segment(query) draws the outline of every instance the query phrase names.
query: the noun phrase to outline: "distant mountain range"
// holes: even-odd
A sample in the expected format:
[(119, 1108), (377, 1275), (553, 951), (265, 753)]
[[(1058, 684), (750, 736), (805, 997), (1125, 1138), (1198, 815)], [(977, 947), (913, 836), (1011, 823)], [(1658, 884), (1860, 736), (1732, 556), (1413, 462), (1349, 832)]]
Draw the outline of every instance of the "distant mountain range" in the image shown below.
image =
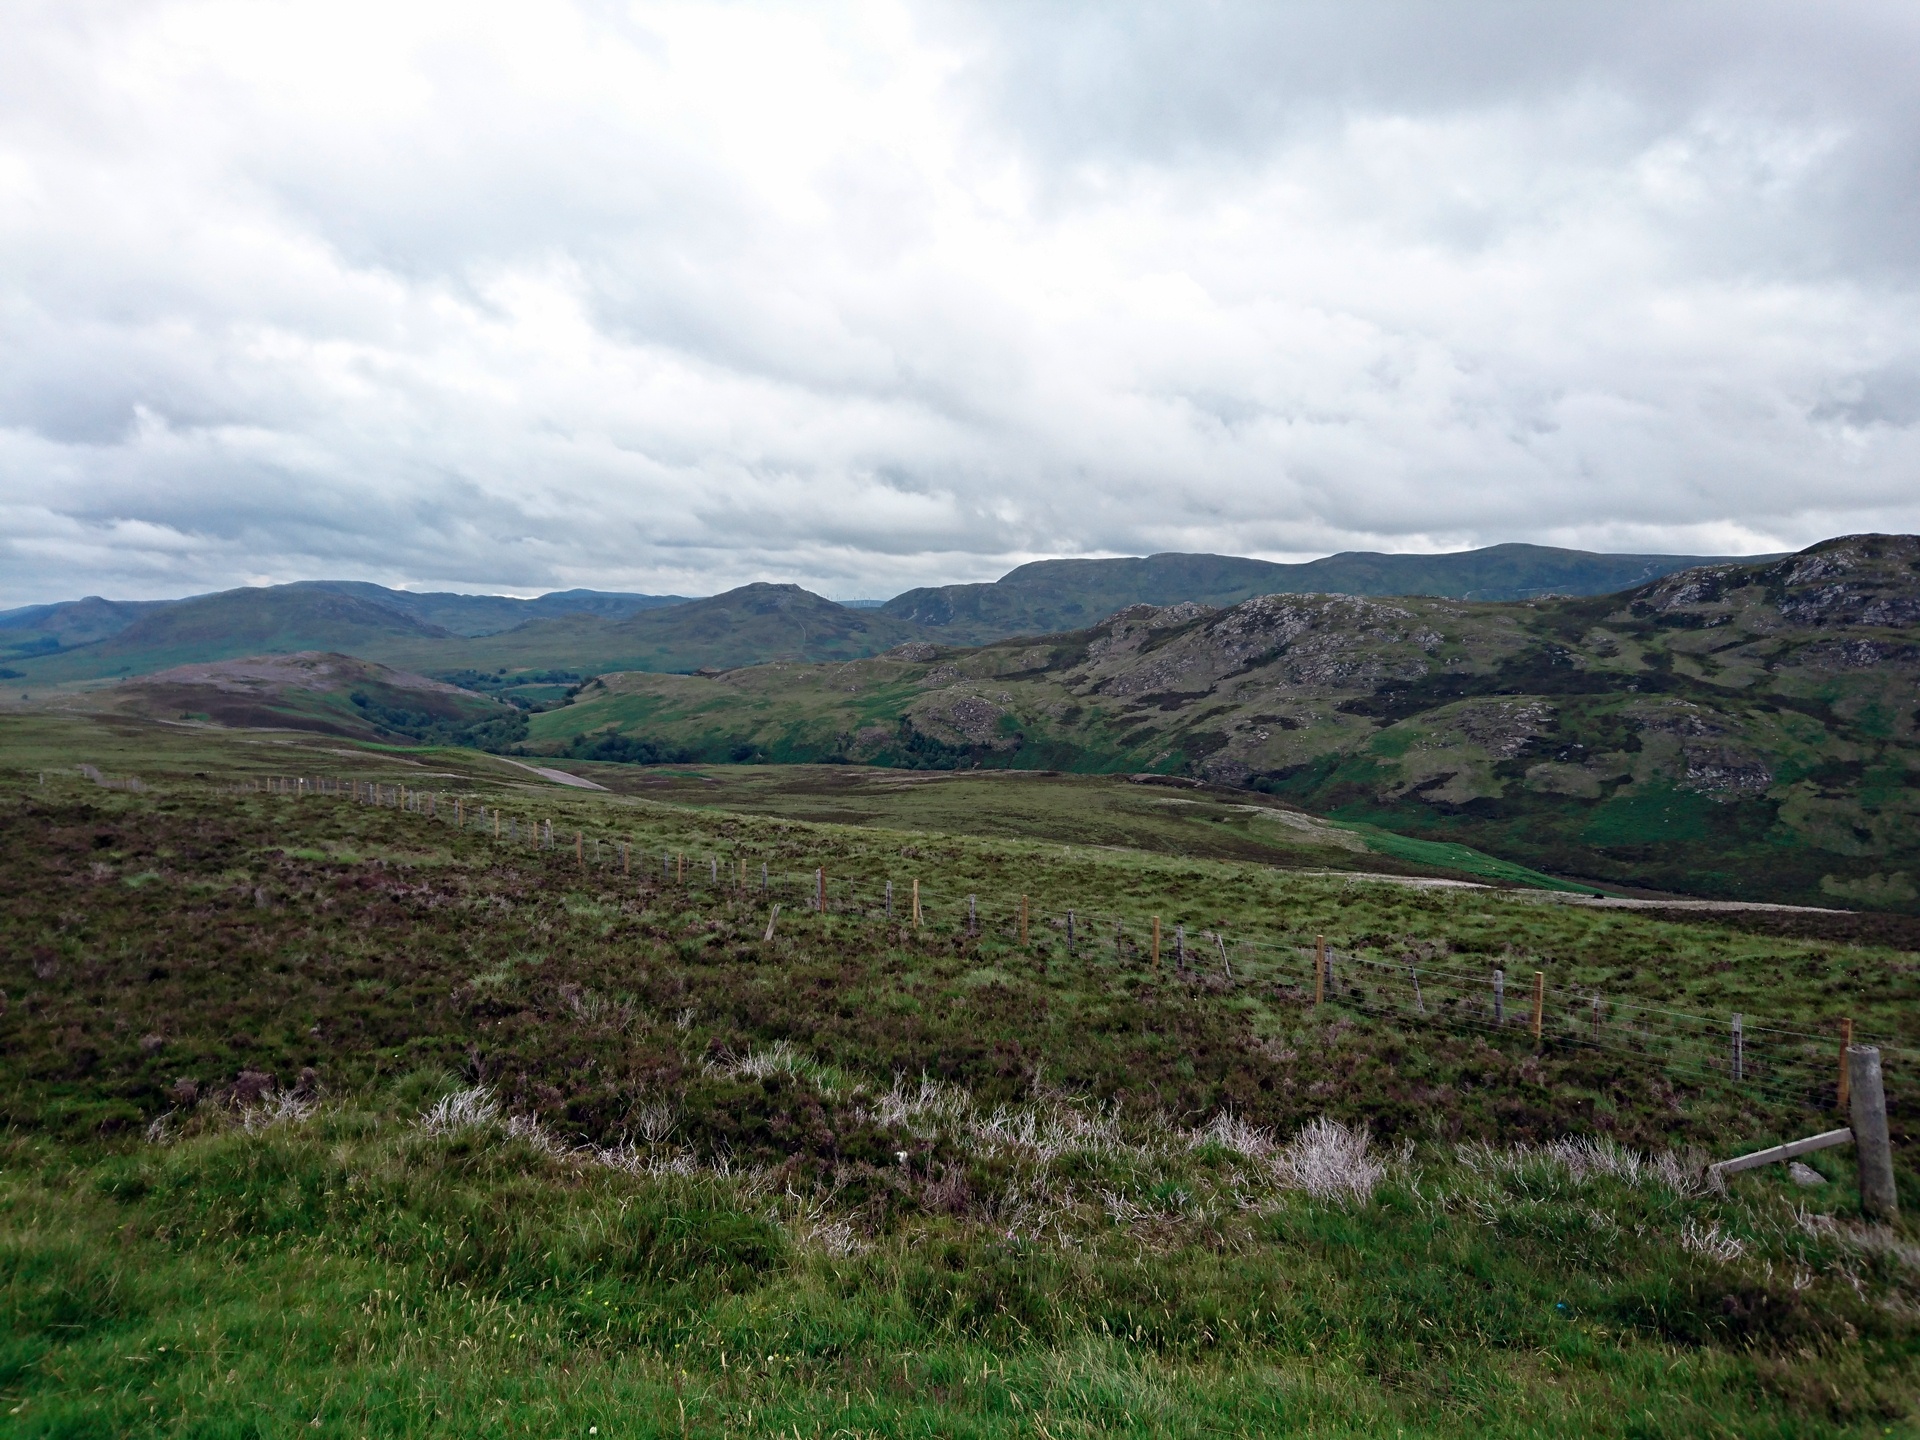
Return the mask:
[(947, 643), (978, 644), (1018, 634), (1052, 633), (1084, 627), (1132, 604), (1172, 605), (1188, 601), (1226, 607), (1262, 594), (1341, 594), (1371, 596), (1424, 596), (1472, 600), (1523, 600), (1549, 595), (1582, 596), (1613, 593), (1685, 569), (1747, 557), (1605, 554), (1521, 544), (1504, 544), (1476, 550), (1436, 555), (1397, 555), (1350, 551), (1299, 565), (1203, 554), (1163, 554), (1139, 559), (1047, 560), (1018, 567), (996, 582), (913, 589), (883, 604), (881, 613), (937, 631)]
[(532, 716), (527, 749), (582, 759), (708, 763), (817, 761), (917, 768), (999, 768), (1172, 775), (1277, 794), (1319, 813), (1437, 840), (1454, 839), (1539, 869), (1613, 883), (1733, 897), (1920, 910), (1920, 538), (1856, 535), (1774, 562), (1706, 565), (1605, 597), (1487, 603), (1428, 598), (1266, 594), (1229, 607), (1135, 604), (1074, 632), (966, 647), (914, 642), (872, 660), (828, 665), (782, 662), (706, 676), (614, 673), (587, 684), (567, 705)]
[(840, 605), (793, 585), (755, 584), (706, 599), (579, 590), (552, 593), (532, 599), (402, 591), (362, 582), (314, 581), (214, 593), (172, 601), (116, 602), (96, 597), (0, 612), (0, 678), (42, 684), (148, 674), (168, 667), (273, 653), (338, 652), (430, 672), (521, 670), (588, 674), (610, 669), (691, 672), (778, 659), (842, 659), (871, 655), (916, 638), (963, 645), (1082, 628), (1128, 605), (1192, 602), (1220, 606), (1271, 593), (1419, 594), (1471, 600), (1607, 593), (1713, 560), (1694, 556), (1611, 555), (1524, 545), (1502, 545), (1448, 555), (1414, 557), (1351, 552), (1296, 566), (1209, 554), (1034, 562), (994, 582), (911, 590), (882, 604)]
[[(293, 727), (400, 742), (459, 744), (590, 761), (859, 763), (910, 768), (1052, 769), (1168, 777), (1271, 793), (1336, 819), (1473, 847), (1558, 874), (1690, 893), (1920, 910), (1920, 537), (1864, 535), (1829, 541), (1787, 558), (1705, 564), (1598, 596), (1494, 600), (1267, 590), (1280, 566), (1198, 555), (1024, 566), (998, 584), (913, 592), (876, 610), (843, 606), (791, 585), (763, 585), (619, 614), (563, 613), (467, 636), (385, 600), (376, 587), (285, 586), (118, 609), (94, 599), (34, 620), (76, 644), (11, 663), (40, 681), (127, 673), (97, 703), (154, 718)], [(1314, 573), (1374, 585), (1499, 578), (1529, 589), (1548, 561), (1499, 546), (1469, 557), (1426, 557), (1439, 572), (1349, 556)], [(1133, 600), (1058, 634), (1020, 633), (1065, 605), (1101, 608), (1140, 592), (1175, 601)], [(1251, 583), (1260, 593), (1224, 605), (1208, 600)]]

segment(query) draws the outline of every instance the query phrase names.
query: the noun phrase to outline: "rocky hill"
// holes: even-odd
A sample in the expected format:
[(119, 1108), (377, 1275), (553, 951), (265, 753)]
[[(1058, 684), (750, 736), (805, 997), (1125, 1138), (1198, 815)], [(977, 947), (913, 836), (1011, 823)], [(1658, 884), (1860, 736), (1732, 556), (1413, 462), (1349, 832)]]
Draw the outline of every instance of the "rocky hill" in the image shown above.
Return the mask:
[(1470, 844), (1540, 868), (1622, 884), (1691, 892), (1914, 908), (1920, 867), (1920, 692), (1920, 539), (1855, 535), (1774, 562), (1706, 565), (1606, 598), (1497, 603), (1268, 594), (1231, 606), (1132, 606), (1081, 632), (960, 650), (914, 643), (869, 661), (755, 667), (709, 678), (609, 674), (566, 708), (534, 718), (531, 743), (552, 752), (613, 758), (832, 759), (912, 766), (994, 766), (1181, 774), (1279, 794), (1316, 810)]

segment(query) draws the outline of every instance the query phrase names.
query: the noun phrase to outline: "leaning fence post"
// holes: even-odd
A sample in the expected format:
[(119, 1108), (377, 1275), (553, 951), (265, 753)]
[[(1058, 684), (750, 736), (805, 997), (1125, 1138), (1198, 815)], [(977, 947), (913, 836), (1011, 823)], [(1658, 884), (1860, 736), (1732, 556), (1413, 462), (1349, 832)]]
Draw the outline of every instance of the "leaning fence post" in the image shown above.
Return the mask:
[(1890, 1221), (1897, 1215), (1897, 1194), (1894, 1180), (1887, 1113), (1879, 1051), (1876, 1047), (1850, 1046), (1847, 1055), (1850, 1084), (1850, 1116), (1856, 1149), (1863, 1212), (1871, 1218)]
[(1224, 972), (1227, 979), (1231, 981), (1234, 979), (1223, 937), (1219, 932), (1215, 932), (1214, 937), (1219, 948)]
[(1849, 1051), (1853, 1043), (1854, 1024), (1851, 1017), (1842, 1018), (1836, 1110), (1843, 1112), (1848, 1111), (1850, 1098), (1850, 1074)]
[(1416, 967), (1410, 955), (1407, 962), (1412, 983), (1417, 1013), (1425, 1015), (1424, 1001), (1421, 994)]
[(1504, 1016), (1504, 971), (1497, 968), (1493, 972), (1493, 1022), (1496, 1027), (1503, 1024)]
[(1531, 1028), (1533, 1041), (1538, 1045), (1542, 1038), (1543, 1023), (1544, 979), (1543, 972), (1537, 970), (1534, 974), (1533, 1003)]
[(1732, 1078), (1737, 1082), (1744, 1078), (1744, 1055), (1742, 1015), (1736, 1011), (1731, 1018), (1731, 1066)]

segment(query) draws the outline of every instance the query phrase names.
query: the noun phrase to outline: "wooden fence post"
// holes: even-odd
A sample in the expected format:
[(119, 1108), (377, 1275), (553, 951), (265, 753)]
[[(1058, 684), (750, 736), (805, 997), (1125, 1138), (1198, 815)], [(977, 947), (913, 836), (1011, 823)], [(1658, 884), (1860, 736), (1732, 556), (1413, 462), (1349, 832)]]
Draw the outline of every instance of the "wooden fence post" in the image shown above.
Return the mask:
[(826, 910), (826, 890), (824, 874), (824, 867), (816, 867), (816, 908), (817, 912), (824, 914)]
[(1184, 922), (1176, 923), (1175, 936), (1175, 956), (1177, 972), (1184, 974), (1186, 969), (1185, 960), (1184, 933)]
[(1161, 918), (1155, 915), (1152, 919), (1152, 966), (1156, 971), (1160, 968), (1161, 946)]
[(1497, 968), (1493, 972), (1493, 1022), (1496, 1027), (1501, 1026), (1504, 1021), (1504, 971)]
[(893, 918), (893, 883), (890, 879), (885, 882), (884, 892), (885, 918), (889, 924)]
[(1215, 932), (1214, 936), (1221, 955), (1223, 969), (1226, 977), (1230, 982), (1234, 979), (1223, 937), (1219, 932)]
[(1591, 1038), (1595, 1046), (1599, 1044), (1603, 1006), (1602, 997), (1597, 992), (1592, 996), (1591, 1007)]
[(1073, 958), (1075, 949), (1075, 917), (1074, 912), (1070, 907), (1066, 913), (1066, 947), (1069, 958)]
[(918, 929), (922, 923), (922, 915), (919, 888), (919, 882), (916, 877), (911, 883), (912, 924)]
[(1891, 1153), (1888, 1120), (1879, 1052), (1875, 1047), (1851, 1046), (1847, 1053), (1850, 1082), (1850, 1119), (1855, 1141), (1863, 1212), (1871, 1218), (1886, 1221), (1896, 1218), (1898, 1208)]
[(1022, 947), (1026, 946), (1028, 942), (1028, 897), (1023, 893), (1020, 898), (1019, 925), (1019, 942)]
[(1416, 1003), (1416, 1012), (1422, 1015), (1426, 1014), (1417, 974), (1417, 969), (1410, 954), (1407, 958), (1409, 971), (1412, 982), (1414, 996)]
[(1315, 987), (1314, 1004), (1317, 1006), (1325, 1002), (1325, 982), (1327, 967), (1327, 954), (1325, 936), (1319, 934), (1316, 938), (1315, 965)]
[(717, 855), (710, 856), (710, 885), (717, 890), (718, 880)]
[(585, 868), (584, 849), (584, 832), (577, 829), (576, 834), (576, 856), (580, 869), (584, 872)]
[(494, 810), (494, 837), (497, 843), (501, 837), (501, 814), (497, 808)]
[(762, 868), (762, 883), (763, 895), (770, 894), (770, 885), (768, 867), (767, 863), (763, 861)]
[(1543, 1024), (1544, 976), (1542, 971), (1535, 971), (1534, 976), (1532, 1022), (1531, 1025), (1533, 1042), (1538, 1046), (1542, 1040)]
[(976, 933), (977, 899), (976, 895), (969, 894), (968, 903), (967, 935), (972, 936)]
[(1854, 1024), (1851, 1017), (1842, 1018), (1837, 1097), (1837, 1109), (1842, 1112), (1848, 1111), (1850, 1102), (1850, 1071), (1848, 1052), (1853, 1043)]
[(1732, 1078), (1737, 1082), (1744, 1079), (1744, 1052), (1742, 1015), (1736, 1011), (1731, 1018), (1731, 1068)]

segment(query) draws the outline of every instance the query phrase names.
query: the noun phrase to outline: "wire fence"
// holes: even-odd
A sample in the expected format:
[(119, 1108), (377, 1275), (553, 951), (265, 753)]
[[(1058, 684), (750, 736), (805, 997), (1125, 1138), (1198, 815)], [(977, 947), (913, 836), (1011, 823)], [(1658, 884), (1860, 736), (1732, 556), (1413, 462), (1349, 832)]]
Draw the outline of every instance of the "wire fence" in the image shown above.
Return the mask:
[(1279, 998), (1397, 1020), (1531, 1040), (1543, 1049), (1611, 1054), (1655, 1065), (1671, 1076), (1701, 1086), (1723, 1086), (1788, 1105), (1817, 1110), (1835, 1105), (1845, 1043), (1876, 1044), (1886, 1062), (1920, 1060), (1920, 1052), (1857, 1031), (1845, 1020), (1830, 1034), (1756, 1022), (1745, 1014), (1699, 1015), (1581, 987), (1548, 984), (1544, 970), (1465, 969), (1408, 953), (1397, 959), (1342, 951), (1318, 937), (1233, 936), (1179, 917), (1098, 908), (1037, 908), (1027, 896), (966, 894), (920, 880), (833, 874), (823, 865), (805, 871), (779, 870), (741, 846), (727, 851), (640, 847), (631, 839), (519, 815), (472, 797), (352, 779), (279, 777), (251, 782), (251, 789), (286, 795), (329, 795), (407, 811), (514, 846), (569, 855), (583, 872), (610, 873), (650, 888), (709, 894), (714, 900), (767, 906), (771, 937), (783, 912), (808, 912), (947, 935), (994, 939), (1037, 950), (1124, 969), (1153, 968), (1204, 986), (1267, 985)]

